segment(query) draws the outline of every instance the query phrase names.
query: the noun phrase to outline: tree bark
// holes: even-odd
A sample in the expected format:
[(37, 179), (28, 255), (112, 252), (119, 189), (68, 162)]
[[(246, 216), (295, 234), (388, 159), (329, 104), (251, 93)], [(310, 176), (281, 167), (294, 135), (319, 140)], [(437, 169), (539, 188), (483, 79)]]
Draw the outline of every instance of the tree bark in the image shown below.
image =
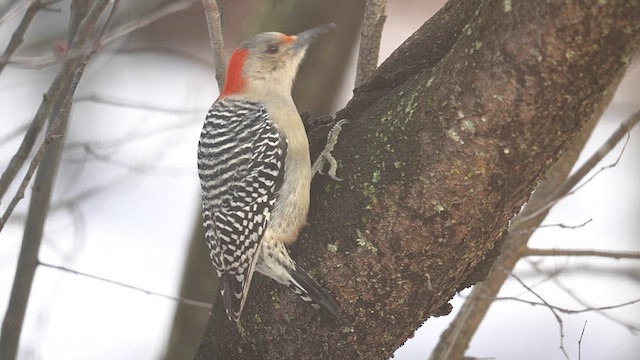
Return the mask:
[(518, 212), (542, 177), (588, 121), (621, 69), (625, 68), (640, 39), (640, 7), (638, 1), (616, 2), (580, 1), (481, 1), (451, 0), (388, 59), (337, 116), (353, 121), (343, 132), (334, 153), (340, 164), (339, 175), (346, 180), (340, 183), (321, 179), (314, 183), (309, 225), (292, 249), (292, 256), (335, 295), (341, 307), (341, 318), (335, 322), (325, 320), (286, 289), (261, 276), (255, 277), (239, 326), (229, 321), (221, 307), (214, 307), (195, 359), (237, 358), (298, 359), (388, 359), (428, 317), (448, 312), (448, 301), (457, 292), (485, 278), (500, 249), (512, 216)]

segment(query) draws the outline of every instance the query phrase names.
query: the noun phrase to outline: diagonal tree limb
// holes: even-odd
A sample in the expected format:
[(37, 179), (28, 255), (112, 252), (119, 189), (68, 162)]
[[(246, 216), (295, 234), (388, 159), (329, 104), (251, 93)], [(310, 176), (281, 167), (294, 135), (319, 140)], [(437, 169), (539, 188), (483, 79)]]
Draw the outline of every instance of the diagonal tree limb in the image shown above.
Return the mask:
[[(511, 222), (508, 236), (503, 245), (502, 253), (492, 267), (486, 280), (476, 285), (462, 307), (459, 313), (442, 335), (440, 340), (430, 357), (431, 360), (441, 360), (462, 357), (469, 345), (477, 329), (487, 313), (492, 302), (507, 279), (510, 273), (523, 255), (530, 237), (543, 221), (551, 207), (546, 206), (551, 199), (555, 199), (560, 194), (556, 189), (565, 187), (569, 183), (577, 183), (579, 179), (568, 176), (597, 121), (610, 101), (623, 75), (622, 71), (608, 91), (609, 96), (602, 101), (598, 109), (573, 145), (554, 166), (550, 171), (545, 181), (540, 184), (525, 207)], [(624, 129), (621, 135), (617, 130), (605, 144), (608, 149), (602, 153), (602, 149), (595, 153), (605, 156), (613, 147), (629, 130), (629, 121), (635, 119), (635, 114), (620, 127)], [(582, 178), (589, 172), (580, 171)], [(588, 162), (594, 166), (598, 163)], [(612, 145), (612, 139), (617, 139)]]

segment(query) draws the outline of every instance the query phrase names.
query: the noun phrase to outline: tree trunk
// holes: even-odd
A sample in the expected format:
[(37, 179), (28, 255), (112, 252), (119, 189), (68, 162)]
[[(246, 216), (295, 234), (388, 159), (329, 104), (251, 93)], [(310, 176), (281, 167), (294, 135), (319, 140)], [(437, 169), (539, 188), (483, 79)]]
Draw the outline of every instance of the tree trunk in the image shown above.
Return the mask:
[(323, 178), (314, 183), (309, 225), (293, 247), (292, 256), (335, 295), (341, 309), (341, 318), (334, 323), (325, 319), (287, 290), (262, 276), (255, 277), (239, 327), (228, 320), (221, 306), (214, 308), (195, 359), (267, 358), (272, 359), (387, 359), (430, 316), (448, 312), (448, 301), (457, 292), (483, 279), (497, 256), (511, 217), (517, 213), (541, 178), (587, 122), (619, 71), (626, 67), (640, 37), (640, 7), (637, 1), (616, 2), (582, 1), (482, 1), (452, 0), (421, 28), (380, 67), (370, 82), (356, 90), (354, 98), (337, 116), (352, 120), (342, 133), (334, 154), (341, 165), (338, 174), (346, 180), (336, 183)]

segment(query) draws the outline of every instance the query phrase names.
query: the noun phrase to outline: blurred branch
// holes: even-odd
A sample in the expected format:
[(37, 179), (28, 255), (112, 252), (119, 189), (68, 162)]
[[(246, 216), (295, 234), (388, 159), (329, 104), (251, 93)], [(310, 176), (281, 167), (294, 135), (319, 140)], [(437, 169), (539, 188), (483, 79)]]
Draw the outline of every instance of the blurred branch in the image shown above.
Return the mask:
[(185, 58), (209, 70), (214, 64), (212, 60), (208, 58), (205, 59), (189, 53), (182, 49), (177, 49), (165, 46), (137, 46), (135, 47), (129, 47), (119, 48), (114, 51), (119, 54), (142, 54), (157, 53), (176, 56), (181, 58)]
[(13, 130), (5, 134), (0, 137), (0, 144), (7, 142), (16, 137), (17, 137), (26, 131), (29, 127), (29, 123), (25, 123), (25, 124), (19, 126)]
[(30, 0), (26, 1), (22, 1), (24, 2), (12, 9), (10, 9), (12, 5), (11, 2), (0, 3), (0, 25), (18, 16), (18, 14), (30, 6), (38, 0)]
[(170, 3), (155, 10), (143, 17), (137, 20), (121, 26), (109, 32), (101, 41), (101, 45), (106, 45), (124, 36), (149, 25), (154, 22), (172, 14), (185, 10), (189, 8), (199, 0), (179, 0)]
[[(2, 199), (11, 183), (15, 178), (31, 152), (38, 137), (47, 119), (53, 114), (59, 111), (60, 101), (64, 91), (68, 88), (73, 78), (75, 72), (80, 65), (81, 59), (77, 58), (70, 58), (65, 62), (48, 89), (31, 124), (25, 134), (22, 142), (19, 148), (12, 158), (9, 164), (0, 178), (0, 200)], [(81, 49), (85, 49), (93, 33), (93, 30), (97, 21), (97, 17), (92, 19), (93, 23), (86, 23), (79, 29), (69, 52), (76, 53)]]
[(221, 18), (219, 8), (216, 0), (203, 0), (203, 2), (208, 28), (215, 66), (215, 76), (220, 92), (223, 89), (226, 75), (226, 63), (223, 44), (223, 40), (221, 24)]
[[(180, 0), (170, 3), (153, 11), (146, 16), (119, 27), (107, 33), (103, 38), (99, 39), (99, 46), (103, 47), (122, 37), (127, 35), (171, 14), (188, 9), (198, 0)], [(43, 56), (24, 58), (15, 58), (12, 60), (4, 60), (3, 63), (7, 63), (20, 68), (38, 69), (59, 63), (86, 53), (88, 44), (80, 48), (71, 49), (63, 54), (51, 53)]]
[(621, 252), (605, 251), (591, 250), (569, 249), (546, 249), (526, 248), (521, 255), (525, 256), (578, 256), (603, 257), (617, 259), (640, 259), (640, 253), (636, 252)]
[(32, 2), (27, 9), (20, 23), (14, 32), (9, 43), (6, 48), (4, 54), (0, 58), (0, 74), (2, 73), (6, 65), (6, 61), (8, 61), (16, 50), (23, 42), (25, 34), (33, 19), (37, 13), (43, 5), (42, 0), (37, 0)]
[[(59, 164), (63, 146), (63, 142), (58, 142), (45, 154), (36, 175), (19, 257), (10, 297), (3, 322), (0, 337), (0, 358), (11, 360), (16, 358), (23, 323), (36, 269), (38, 265), (38, 256), (42, 241), (43, 232), (51, 199), (51, 195)], [(41, 116), (45, 119), (52, 118), (49, 127), (48, 136), (64, 136), (69, 117), (73, 96), (89, 60), (95, 53), (95, 48), (89, 54), (81, 58), (70, 59), (65, 65), (54, 82), (60, 81), (61, 87), (55, 99), (51, 99), (51, 105)], [(74, 49), (85, 47), (86, 42), (91, 38), (100, 17), (111, 1), (107, 0), (95, 0), (89, 9), (81, 6), (72, 7), (68, 38), (73, 44)], [(77, 31), (73, 31), (76, 18), (83, 19), (78, 22)], [(74, 0), (73, 3), (81, 2), (84, 0)], [(68, 72), (64, 71), (66, 66)]]
[(29, 167), (14, 196), (0, 219), (0, 232), (2, 231), (5, 225), (19, 201), (24, 198), (24, 192), (45, 154), (50, 144), (55, 140), (61, 138), (61, 136), (54, 133), (60, 125), (60, 121), (52, 123), (52, 124), (45, 140), (43, 141), (31, 162)]
[(207, 310), (211, 308), (211, 304), (206, 302), (195, 300), (177, 297), (156, 292), (144, 289), (120, 282), (82, 272), (71, 269), (61, 266), (45, 263), (39, 260), (39, 265), (50, 268), (66, 272), (96, 280), (141, 292), (151, 296), (155, 296), (171, 300), (186, 305), (207, 309)]
[(121, 99), (99, 95), (86, 95), (84, 96), (76, 97), (74, 101), (75, 103), (88, 102), (119, 107), (165, 113), (179, 115), (201, 113), (205, 110), (202, 109), (195, 109), (173, 108), (148, 104), (132, 101), (128, 99)]
[(381, 37), (386, 17), (385, 13), (386, 0), (368, 0), (366, 4), (363, 26), (360, 42), (356, 74), (355, 87), (358, 87), (365, 82), (369, 80), (371, 76), (377, 67)]

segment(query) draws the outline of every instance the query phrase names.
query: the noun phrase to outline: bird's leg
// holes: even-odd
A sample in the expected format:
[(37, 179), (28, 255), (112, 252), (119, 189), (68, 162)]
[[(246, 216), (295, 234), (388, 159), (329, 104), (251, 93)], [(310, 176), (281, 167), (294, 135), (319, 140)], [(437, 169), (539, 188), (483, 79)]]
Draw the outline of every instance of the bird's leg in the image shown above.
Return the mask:
[(317, 173), (324, 174), (322, 170), (326, 162), (330, 165), (327, 175), (336, 181), (342, 181), (342, 179), (336, 176), (337, 163), (331, 152), (334, 148), (343, 125), (349, 122), (347, 119), (342, 119), (335, 124), (329, 132), (327, 136), (327, 142), (323, 150), (312, 166), (312, 174), (314, 175)]

